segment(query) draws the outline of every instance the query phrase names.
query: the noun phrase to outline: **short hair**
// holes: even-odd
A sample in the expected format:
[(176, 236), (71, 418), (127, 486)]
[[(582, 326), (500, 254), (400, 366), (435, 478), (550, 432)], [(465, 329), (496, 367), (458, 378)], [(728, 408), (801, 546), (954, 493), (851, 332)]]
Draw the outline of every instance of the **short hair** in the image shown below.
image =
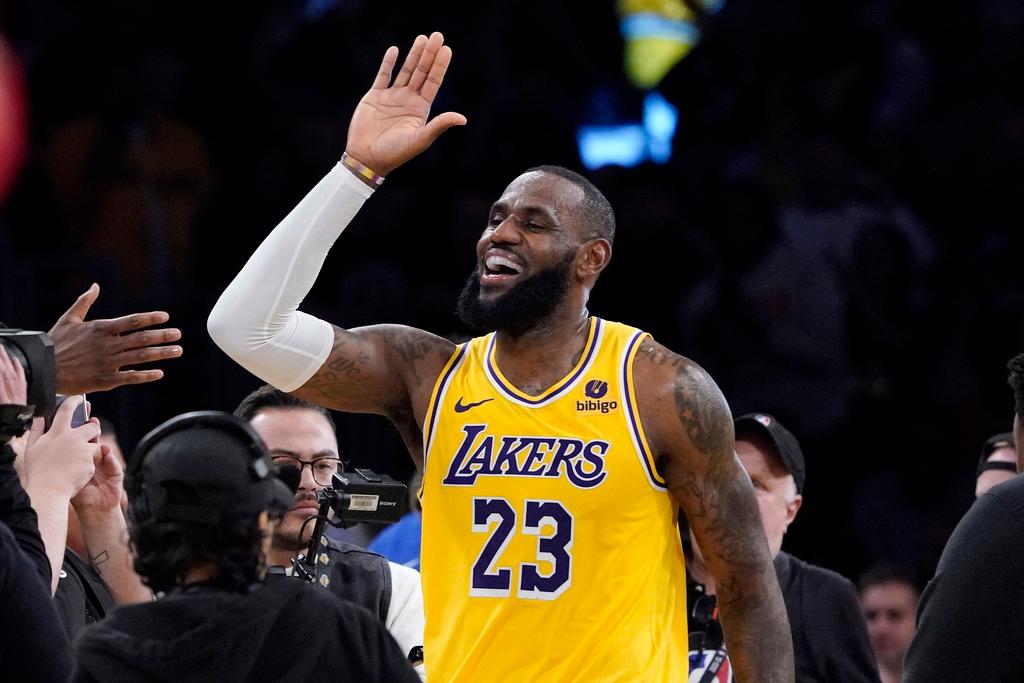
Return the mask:
[(614, 211), (610, 203), (600, 190), (589, 180), (580, 174), (561, 166), (553, 165), (541, 165), (527, 169), (526, 173), (533, 172), (543, 172), (558, 176), (571, 182), (582, 190), (585, 197), (580, 205), (584, 222), (590, 229), (590, 235), (588, 239), (595, 237), (604, 238), (610, 243), (614, 242), (616, 223)]
[(870, 588), (881, 585), (892, 583), (904, 584), (913, 590), (917, 597), (920, 593), (919, 585), (912, 571), (900, 565), (889, 563), (881, 563), (868, 568), (860, 577), (858, 581), (858, 592), (863, 593)]
[(136, 572), (145, 584), (155, 592), (164, 592), (181, 585), (187, 570), (201, 563), (210, 563), (218, 570), (218, 580), (243, 586), (259, 582), (264, 565), (263, 544), (263, 532), (258, 525), (258, 516), (245, 520), (235, 520), (231, 523), (214, 526), (191, 524), (187, 522), (144, 520), (131, 524), (129, 532), (134, 557), (133, 564)]
[[(1009, 372), (1008, 383), (1013, 391), (1015, 403), (1015, 413), (1020, 423), (1024, 426), (1024, 352), (1011, 359), (1007, 365)], [(1023, 447), (1019, 443), (1018, 448)]]
[(282, 391), (270, 385), (263, 385), (246, 396), (235, 410), (234, 415), (248, 422), (252, 421), (260, 411), (271, 409), (296, 410), (302, 409), (315, 411), (323, 415), (331, 427), (332, 431), (337, 435), (337, 429), (334, 421), (329, 411), (323, 407)]

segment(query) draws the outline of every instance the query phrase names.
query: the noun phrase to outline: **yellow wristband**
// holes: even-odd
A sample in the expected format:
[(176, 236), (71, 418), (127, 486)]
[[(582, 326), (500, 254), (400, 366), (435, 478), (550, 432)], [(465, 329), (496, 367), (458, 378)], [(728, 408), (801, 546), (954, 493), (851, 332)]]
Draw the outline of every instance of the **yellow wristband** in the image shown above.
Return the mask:
[(384, 182), (385, 178), (364, 165), (344, 152), (341, 158), (341, 163), (349, 169), (366, 180), (367, 183), (374, 187), (378, 187)]

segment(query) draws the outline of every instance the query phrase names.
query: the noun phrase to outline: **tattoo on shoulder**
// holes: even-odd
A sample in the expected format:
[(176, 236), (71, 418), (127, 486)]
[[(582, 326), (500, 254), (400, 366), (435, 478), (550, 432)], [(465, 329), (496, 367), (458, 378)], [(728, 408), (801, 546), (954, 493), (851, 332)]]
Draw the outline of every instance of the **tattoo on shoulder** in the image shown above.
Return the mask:
[(410, 328), (397, 327), (386, 329), (380, 333), (382, 338), (394, 352), (402, 358), (410, 369), (414, 380), (419, 387), (424, 381), (420, 371), (420, 362), (428, 356), (431, 352), (442, 351), (442, 344), (438, 344), (440, 339), (416, 329)]
[(684, 430), (696, 448), (705, 453), (722, 453), (728, 442), (731, 426), (725, 418), (729, 417), (728, 411), (723, 404), (720, 394), (703, 371), (685, 358), (677, 357), (674, 396), (680, 422)]

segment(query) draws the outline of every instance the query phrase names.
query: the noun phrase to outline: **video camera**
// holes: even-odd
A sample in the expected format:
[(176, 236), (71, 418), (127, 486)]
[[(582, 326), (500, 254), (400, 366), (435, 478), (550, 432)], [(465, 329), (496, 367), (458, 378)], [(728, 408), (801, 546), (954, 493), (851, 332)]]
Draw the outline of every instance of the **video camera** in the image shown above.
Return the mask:
[(407, 486), (385, 474), (378, 474), (366, 468), (356, 468), (349, 472), (333, 474), (333, 486), (317, 493), (318, 502), (328, 501), (332, 514), (330, 520), (334, 525), (346, 528), (358, 523), (381, 523), (388, 524), (396, 522), (407, 512)]
[[(333, 474), (331, 486), (317, 492), (317, 499), (320, 505), (317, 516), (307, 521), (314, 521), (314, 528), (304, 557), (293, 561), (294, 576), (313, 582), (316, 574), (315, 567), (322, 538), (328, 526), (347, 528), (358, 523), (380, 523), (387, 524), (398, 522), (407, 511), (408, 505), (407, 486), (385, 474), (379, 474), (364, 468), (357, 468), (349, 472)], [(287, 481), (295, 476), (281, 478)]]
[(0, 327), (0, 343), (6, 350), (9, 356), (21, 365), (24, 371), (27, 384), (26, 406), (0, 406), (0, 443), (7, 442), (10, 438), (21, 435), (30, 425), (32, 416), (51, 416), (56, 406), (56, 362), (53, 344), (48, 335), (43, 332)]

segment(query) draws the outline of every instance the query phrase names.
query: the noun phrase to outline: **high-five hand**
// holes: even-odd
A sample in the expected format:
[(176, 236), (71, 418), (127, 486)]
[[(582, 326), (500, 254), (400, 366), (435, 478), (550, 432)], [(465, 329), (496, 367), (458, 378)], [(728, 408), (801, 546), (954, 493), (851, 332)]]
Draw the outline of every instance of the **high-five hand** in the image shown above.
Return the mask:
[(399, 52), (396, 46), (388, 47), (372, 87), (357, 105), (349, 126), (346, 151), (349, 156), (383, 176), (425, 150), (448, 128), (466, 124), (465, 116), (454, 112), (440, 114), (428, 122), (429, 111), (443, 80), (452, 56), (451, 48), (443, 44), (443, 35), (435, 31), (430, 37), (417, 36), (398, 75), (392, 80), (392, 74)]

